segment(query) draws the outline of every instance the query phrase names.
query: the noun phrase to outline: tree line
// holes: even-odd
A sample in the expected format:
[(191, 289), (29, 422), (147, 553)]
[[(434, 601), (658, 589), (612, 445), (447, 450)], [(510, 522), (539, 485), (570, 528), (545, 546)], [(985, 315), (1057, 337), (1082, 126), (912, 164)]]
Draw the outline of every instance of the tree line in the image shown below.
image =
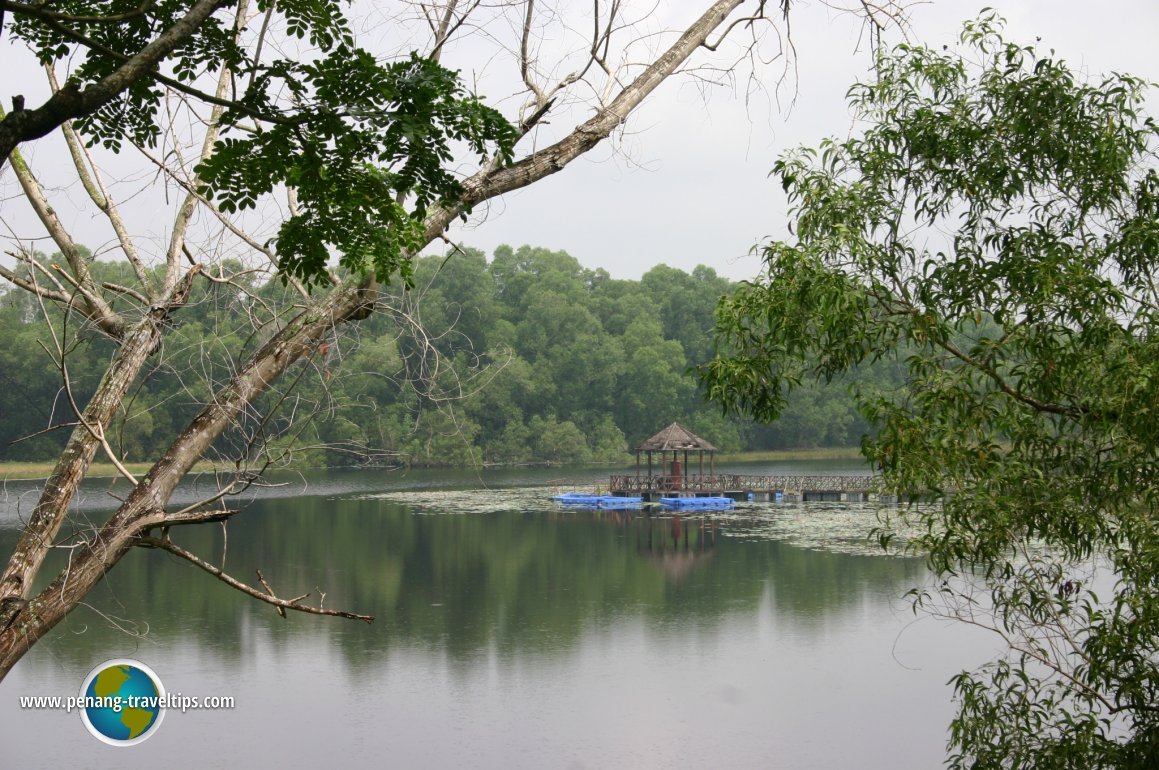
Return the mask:
[[(416, 259), (411, 290), (401, 280), (383, 289), (382, 311), (348, 333), (321, 343), (310, 357), (312, 374), (299, 380), (291, 403), (273, 409), (264, 439), (281, 448), (285, 461), (298, 465), (403, 464), (465, 466), (486, 464), (623, 462), (632, 448), (674, 420), (727, 451), (855, 446), (867, 428), (845, 383), (800, 388), (784, 419), (768, 426), (725, 414), (704, 401), (695, 371), (714, 356), (711, 333), (717, 302), (736, 285), (703, 264), (690, 273), (660, 264), (636, 280), (613, 279), (605, 270), (585, 268), (567, 252), (529, 246), (500, 246), (490, 258), (472, 247)], [(126, 401), (112, 433), (114, 446), (130, 459), (155, 457), (175, 428), (189, 420), (209, 397), (208, 384), (229, 378), (232, 362), (264, 340), (250, 322), (256, 306), (288, 304), (291, 298), (279, 280), (232, 281), (195, 286), (190, 311), (176, 319), (162, 349), (154, 353), (150, 374)], [(83, 403), (99, 382), (114, 347), (108, 338), (61, 314), (48, 329), (39, 305), (29, 293), (5, 288), (0, 297), (0, 460), (36, 461), (58, 456), (75, 415), (73, 402)], [(127, 283), (128, 264), (93, 259), (90, 266), (97, 280), (112, 285)], [(60, 368), (44, 350), (54, 332), (68, 339), (67, 372), (72, 394), (63, 388)], [(867, 367), (865, 375), (888, 382), (893, 373)], [(230, 448), (254, 437), (226, 436)]]

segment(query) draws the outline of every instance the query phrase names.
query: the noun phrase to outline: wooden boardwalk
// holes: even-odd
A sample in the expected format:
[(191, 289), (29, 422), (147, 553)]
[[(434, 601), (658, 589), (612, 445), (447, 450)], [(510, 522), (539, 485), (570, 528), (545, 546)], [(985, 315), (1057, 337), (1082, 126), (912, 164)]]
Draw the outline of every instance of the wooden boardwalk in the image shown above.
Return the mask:
[(611, 475), (609, 488), (612, 494), (649, 497), (662, 495), (689, 496), (717, 495), (743, 499), (774, 500), (779, 494), (783, 499), (810, 500), (868, 500), (885, 496), (879, 486), (879, 478), (869, 474), (851, 475), (771, 475), (725, 474), (706, 475), (693, 474), (685, 476), (651, 476)]

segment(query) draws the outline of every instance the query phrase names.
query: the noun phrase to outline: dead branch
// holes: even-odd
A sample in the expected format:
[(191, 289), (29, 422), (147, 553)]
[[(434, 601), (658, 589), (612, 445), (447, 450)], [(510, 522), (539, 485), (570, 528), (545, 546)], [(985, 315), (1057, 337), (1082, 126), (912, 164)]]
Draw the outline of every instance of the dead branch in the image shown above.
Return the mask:
[[(150, 300), (141, 300), (146, 306), (154, 297), (145, 266), (134, 241), (128, 232), (118, 208), (110, 195), (90, 151), (80, 139), (73, 128), (71, 121), (66, 121), (61, 127), (78, 176), (89, 197), (109, 221), (143, 291), (150, 296)], [(59, 92), (60, 86), (55, 71), (52, 66), (46, 66), (45, 70), (53, 93)]]
[(259, 580), (266, 590), (262, 592), (224, 572), (216, 566), (202, 559), (195, 554), (177, 545), (168, 539), (149, 536), (136, 538), (136, 546), (163, 550), (188, 561), (235, 589), (249, 596), (274, 606), (284, 619), (287, 610), (310, 614), (341, 617), (365, 622), (369, 624), (374, 621), (374, 616), (301, 604), (302, 600), (309, 597), (309, 593), (290, 599), (280, 599), (258, 569), (257, 574)]
[[(165, 258), (168, 269), (165, 278), (164, 292), (167, 293), (175, 286), (178, 279), (180, 262), (190, 222), (200, 198), (193, 192), (198, 186), (196, 175), (190, 182), (190, 190), (183, 201), (173, 225), (170, 241)], [(198, 158), (199, 162), (210, 158), (221, 131), (220, 119), (226, 109), (222, 104), (215, 104), (208, 122)], [(214, 95), (218, 100), (222, 100), (228, 92), (232, 83), (233, 71), (228, 67), (221, 67)], [(249, 4), (247, 0), (238, 0), (236, 15), (235, 39), (240, 37), (242, 30), (240, 26)]]
[[(0, 264), (0, 277), (19, 287), (36, 295), (64, 305), (70, 305), (70, 296), (62, 292), (43, 287)], [(6, 253), (16, 257), (11, 251)]]
[(149, 299), (139, 292), (131, 288), (107, 281), (101, 282), (101, 287), (116, 293), (131, 297), (137, 301), (143, 307), (147, 307), (150, 303)]
[(745, 0), (718, 0), (684, 31), (676, 41), (592, 117), (556, 143), (530, 154), (510, 165), (500, 168), (492, 162), (463, 181), (464, 194), (455, 205), (442, 206), (429, 212), (426, 222), (426, 236), (429, 241), (437, 238), (461, 212), (479, 203), (528, 185), (558, 171), (608, 137), (648, 95), (686, 62), (711, 32), (724, 22)]
[(472, 0), (464, 11), (456, 15), (459, 5), (459, 0), (450, 0), (440, 16), (433, 6), (422, 5), (422, 10), (434, 37), (434, 45), (429, 55), (432, 60), (436, 61), (440, 59), (444, 46), (480, 5), (481, 0)]
[[(32, 206), (37, 216), (64, 256), (71, 271), (71, 276), (62, 270), (62, 275), (70, 280), (83, 300), (86, 307), (85, 314), (115, 340), (122, 338), (126, 332), (128, 323), (110, 307), (101, 294), (89, 270), (87, 262), (49, 202), (39, 181), (25, 162), (20, 151), (12, 150), (10, 159), (12, 167), (26, 198)], [(0, 107), (0, 119), (5, 115)]]
[[(714, 42), (705, 41), (702, 45), (705, 49), (715, 52), (736, 27), (743, 25), (747, 28), (752, 28), (757, 22), (769, 20), (764, 14), (765, 2), (762, 0), (757, 9), (757, 13), (749, 16), (741, 17), (732, 21), (720, 34)], [(783, 3), (783, 16), (785, 21), (788, 22), (788, 2)]]

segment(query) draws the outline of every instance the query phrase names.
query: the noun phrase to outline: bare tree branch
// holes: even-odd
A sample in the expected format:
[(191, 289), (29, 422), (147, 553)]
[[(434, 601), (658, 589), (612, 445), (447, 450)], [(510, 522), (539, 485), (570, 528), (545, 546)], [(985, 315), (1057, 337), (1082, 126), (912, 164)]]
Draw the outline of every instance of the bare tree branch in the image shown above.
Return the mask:
[(561, 140), (504, 168), (486, 167), (464, 181), (464, 193), (456, 205), (434, 208), (427, 217), (426, 237), (432, 240), (440, 235), (461, 212), (483, 201), (525, 186), (556, 172), (609, 136), (614, 129), (623, 124), (629, 114), (668, 77), (674, 73), (701, 44), (709, 33), (723, 23), (745, 0), (718, 0), (693, 22), (667, 50), (645, 69), (609, 103), (597, 111), (595, 115)]
[[(118, 208), (110, 196), (90, 153), (80, 140), (72, 126), (70, 120), (61, 126), (74, 164), (83, 186), (98, 209), (102, 211), (112, 226), (122, 250), (129, 262), (144, 293), (149, 295), (149, 299), (143, 300), (146, 305), (155, 298), (144, 263), (133, 239), (128, 233)], [(59, 90), (57, 79), (51, 68), (46, 68), (53, 90)]]
[(73, 299), (61, 291), (52, 290), (38, 285), (28, 278), (24, 277), (0, 264), (0, 276), (17, 286), (32, 293), (67, 306)]
[(481, 0), (472, 0), (466, 9), (456, 15), (459, 5), (459, 0), (449, 0), (436, 24), (433, 17), (438, 15), (433, 7), (423, 6), (423, 11), (434, 36), (434, 45), (428, 57), (434, 61), (440, 60), (444, 46), (480, 5)]
[(326, 609), (302, 604), (301, 600), (310, 597), (309, 593), (290, 599), (278, 598), (259, 570), (257, 573), (259, 580), (266, 589), (264, 593), (229, 575), (216, 566), (202, 559), (195, 554), (177, 545), (168, 539), (149, 536), (138, 537), (135, 544), (141, 547), (161, 549), (186, 560), (217, 578), (231, 587), (253, 598), (274, 606), (282, 617), (286, 617), (286, 610), (318, 615), (341, 617), (371, 623), (375, 620), (373, 616), (338, 610)]
[[(173, 225), (169, 246), (165, 258), (168, 269), (166, 273), (164, 291), (168, 292), (174, 287), (180, 274), (179, 269), (180, 261), (190, 220), (200, 197), (192, 191), (198, 187), (198, 181), (195, 175), (189, 182), (190, 190), (183, 201)], [(202, 143), (199, 159), (203, 161), (210, 157), (221, 130), (220, 119), (225, 109), (221, 104), (214, 104)], [(222, 99), (229, 89), (232, 77), (232, 70), (222, 66), (218, 79), (215, 95), (218, 99)], [(241, 34), (243, 21), (249, 4), (247, 0), (237, 0), (237, 7), (235, 36)]]
[[(11, 155), (11, 165), (26, 198), (32, 206), (37, 216), (64, 256), (72, 272), (71, 276), (64, 274), (76, 287), (87, 308), (85, 314), (115, 340), (124, 336), (127, 324), (125, 320), (111, 308), (100, 293), (93, 279), (85, 259), (48, 200), (41, 185), (18, 151), (12, 150)], [(0, 117), (5, 113), (0, 107)]]

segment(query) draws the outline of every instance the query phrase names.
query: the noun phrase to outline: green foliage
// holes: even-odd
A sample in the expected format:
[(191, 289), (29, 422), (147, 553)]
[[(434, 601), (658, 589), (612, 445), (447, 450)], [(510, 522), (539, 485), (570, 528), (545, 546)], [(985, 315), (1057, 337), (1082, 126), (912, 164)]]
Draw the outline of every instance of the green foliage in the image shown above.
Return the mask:
[[(383, 302), (398, 312), (372, 315), (345, 336), (329, 340), (289, 374), (287, 389), (275, 388), (253, 410), (266, 415), (224, 435), (217, 448), (227, 456), (246, 455), (265, 443), (296, 467), (364, 464), (456, 465), (630, 461), (632, 448), (675, 419), (726, 451), (854, 444), (864, 427), (843, 384), (794, 393), (793, 420), (768, 428), (724, 416), (703, 401), (689, 367), (704, 363), (713, 305), (732, 285), (705, 266), (689, 274), (661, 265), (639, 281), (613, 280), (606, 272), (586, 270), (568, 253), (526, 247), (497, 249), (494, 261), (473, 248), (414, 260), (414, 288), (387, 287)], [(166, 442), (234, 371), (237, 363), (266, 338), (253, 328), (296, 298), (276, 281), (262, 284), (239, 281), (235, 285), (195, 282), (187, 311), (176, 315), (146, 379), (132, 391), (110, 437), (133, 460), (144, 460), (164, 450)], [(67, 430), (47, 430), (75, 419), (60, 391), (60, 374), (40, 345), (52, 345), (38, 305), (20, 290), (0, 290), (0, 459), (48, 459), (58, 454)], [(112, 350), (111, 343), (75, 322), (54, 317), (54, 326), (67, 344), (70, 376), (79, 399), (92, 391)], [(90, 262), (95, 280), (132, 284), (128, 263)], [(884, 389), (891, 387), (890, 371), (867, 370)]]
[(1002, 659), (953, 680), (959, 711), (952, 726), (950, 764), (955, 767), (1155, 767), (1159, 759), (1159, 534), (1154, 525), (1159, 437), (1156, 327), (1159, 297), (1151, 277), (1159, 266), (1159, 176), (1155, 164), (1156, 124), (1142, 112), (1148, 84), (1122, 74), (1087, 83), (1054, 57), (1002, 40), (1000, 19), (986, 15), (963, 29), (964, 54), (903, 45), (879, 60), (876, 82), (852, 87), (849, 102), (867, 126), (863, 135), (787, 155), (774, 166), (793, 207), (797, 242), (768, 245), (764, 273), (721, 304), (718, 313), (719, 356), (703, 370), (708, 395), (730, 410), (771, 420), (784, 412), (793, 391), (815, 381), (830, 382), (867, 363), (905, 367), (906, 385), (894, 390), (854, 383), (859, 410), (878, 429), (862, 446), (891, 487), (944, 495), (939, 506), (916, 506), (899, 512), (921, 535), (911, 542), (943, 580), (939, 592), (916, 594), (919, 604), (995, 628), (1009, 646)]
[(226, 113), (223, 120), (228, 126), (254, 110), (273, 115), (279, 106), (273, 94), (292, 93), (298, 113), (248, 133), (244, 138), (227, 137), (218, 142), (214, 155), (199, 165), (204, 194), (216, 197), (225, 212), (254, 207), (261, 196), (284, 184), (297, 190), (299, 210), (282, 224), (276, 241), (281, 270), (310, 284), (327, 280), (327, 264), (334, 249), (343, 267), (362, 275), (372, 270), (384, 281), (399, 269), (409, 282), (410, 256), (425, 243), (423, 219), (430, 204), (455, 201), (461, 195), (461, 184), (444, 166), (452, 160), (451, 142), (461, 142), (483, 159), (495, 150), (501, 162), (510, 161), (516, 132), (501, 114), (465, 92), (454, 73), (418, 55), (382, 66), (367, 52), (342, 43), (316, 62), (281, 61), (262, 69), (253, 80), (240, 107)]
[(532, 436), (533, 445), (538, 455), (549, 461), (560, 463), (568, 461), (582, 463), (590, 459), (587, 442), (579, 428), (570, 420), (559, 422), (553, 414), (546, 417), (535, 416), (531, 420), (529, 426)]

